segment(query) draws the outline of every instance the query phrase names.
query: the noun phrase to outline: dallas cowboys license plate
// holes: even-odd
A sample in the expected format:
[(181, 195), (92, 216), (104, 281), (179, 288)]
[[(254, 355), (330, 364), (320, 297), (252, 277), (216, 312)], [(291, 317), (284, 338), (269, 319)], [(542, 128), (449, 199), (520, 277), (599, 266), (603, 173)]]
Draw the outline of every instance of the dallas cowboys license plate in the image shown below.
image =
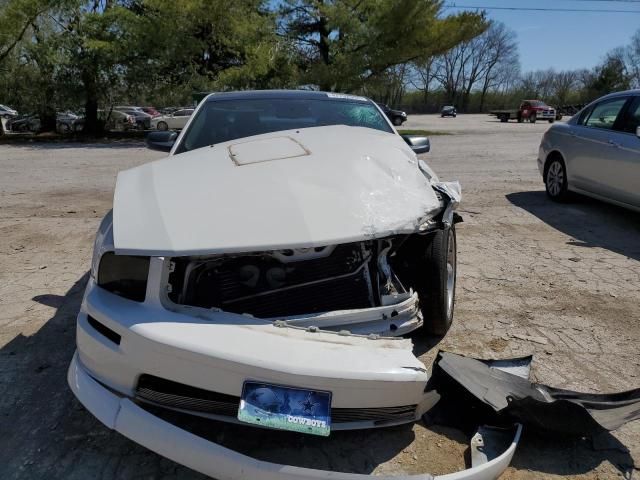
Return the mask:
[(330, 432), (331, 420), (331, 392), (310, 390), (284, 386), (274, 385), (251, 381), (245, 381), (237, 417), (240, 421), (265, 427), (323, 436), (328, 436)]

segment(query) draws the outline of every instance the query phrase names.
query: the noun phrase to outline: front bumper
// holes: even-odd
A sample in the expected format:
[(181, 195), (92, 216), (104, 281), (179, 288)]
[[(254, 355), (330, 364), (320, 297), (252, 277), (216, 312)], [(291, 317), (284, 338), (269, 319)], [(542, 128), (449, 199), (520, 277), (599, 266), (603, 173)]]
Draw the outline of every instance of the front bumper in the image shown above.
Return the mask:
[[(236, 480), (248, 478), (258, 480), (299, 480), (308, 479), (361, 480), (370, 476), (320, 470), (276, 464), (258, 460), (229, 449), (188, 432), (146, 411), (128, 399), (117, 395), (103, 386), (89, 375), (79, 360), (76, 352), (69, 368), (68, 381), (73, 392), (82, 404), (107, 427), (117, 431), (131, 440), (159, 454), (199, 472), (221, 480)], [(517, 426), (513, 439), (505, 450), (493, 458), (487, 458), (486, 453), (491, 451), (483, 437), (478, 434), (472, 439), (471, 448), (472, 468), (463, 471), (435, 477), (429, 474), (401, 477), (408, 480), (494, 480), (508, 467), (521, 435), (521, 426)], [(382, 480), (398, 479), (396, 476), (376, 476)]]
[(552, 119), (555, 120), (556, 116), (555, 111), (537, 111), (535, 116), (539, 119), (548, 120)]
[[(411, 340), (358, 335), (324, 331), (307, 325), (303, 319), (292, 319), (288, 322), (273, 322), (240, 315), (183, 306), (179, 311), (166, 309), (158, 297), (149, 294), (160, 290), (159, 285), (151, 285), (159, 276), (152, 273), (146, 301), (142, 303), (127, 300), (98, 287), (90, 279), (78, 318), (76, 339), (79, 359), (90, 375), (123, 397), (136, 398), (139, 377), (144, 374), (223, 395), (241, 397), (243, 383), (247, 380), (332, 392), (332, 409), (392, 409), (398, 407), (414, 406), (414, 414), (390, 420), (348, 421), (334, 425), (334, 430), (379, 427), (411, 422), (419, 418), (436, 400), (424, 390), (429, 377), (424, 366), (413, 354)], [(335, 322), (341, 328), (349, 328), (349, 322), (359, 324), (363, 319), (364, 312), (355, 311), (350, 319), (347, 312), (335, 312), (334, 318), (318, 319)], [(117, 344), (95, 328), (96, 321), (120, 337)], [(403, 310), (396, 304), (397, 315), (389, 320), (394, 321), (403, 316)], [(160, 260), (152, 259), (152, 270), (162, 268)], [(235, 421), (235, 415), (231, 414), (219, 420)]]

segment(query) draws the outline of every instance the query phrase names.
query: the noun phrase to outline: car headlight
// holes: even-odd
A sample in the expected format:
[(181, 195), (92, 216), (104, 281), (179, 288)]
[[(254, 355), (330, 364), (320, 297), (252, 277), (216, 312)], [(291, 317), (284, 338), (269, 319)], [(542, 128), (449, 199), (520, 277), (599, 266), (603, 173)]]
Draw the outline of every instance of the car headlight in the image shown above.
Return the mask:
[(106, 252), (101, 256), (97, 274), (97, 281), (98, 285), (112, 293), (131, 300), (141, 302), (145, 299), (150, 259), (149, 257), (139, 256), (117, 255), (112, 252)]

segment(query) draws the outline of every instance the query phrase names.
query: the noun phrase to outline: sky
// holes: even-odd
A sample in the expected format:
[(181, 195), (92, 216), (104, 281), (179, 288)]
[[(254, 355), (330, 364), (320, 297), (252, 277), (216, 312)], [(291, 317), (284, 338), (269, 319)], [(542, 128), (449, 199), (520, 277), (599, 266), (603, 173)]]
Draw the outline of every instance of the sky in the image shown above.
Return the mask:
[[(599, 10), (617, 10), (634, 11), (638, 13), (572, 12), (546, 11), (500, 10), (485, 8), (488, 18), (503, 22), (518, 34), (520, 59), (523, 72), (551, 68), (561, 70), (593, 67), (600, 62), (608, 51), (616, 47), (627, 45), (635, 32), (640, 29), (640, 0), (444, 0), (445, 5), (480, 7), (490, 7)], [(458, 11), (461, 9), (446, 8), (445, 13)]]

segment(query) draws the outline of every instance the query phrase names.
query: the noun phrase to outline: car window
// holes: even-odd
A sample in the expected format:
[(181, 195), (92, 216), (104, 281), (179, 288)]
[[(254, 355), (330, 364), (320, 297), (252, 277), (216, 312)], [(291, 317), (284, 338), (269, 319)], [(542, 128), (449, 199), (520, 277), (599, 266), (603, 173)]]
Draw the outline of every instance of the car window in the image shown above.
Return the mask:
[(620, 97), (604, 101), (595, 105), (584, 122), (584, 126), (603, 129), (613, 129), (616, 120), (626, 102), (628, 97)]
[(634, 99), (626, 113), (620, 127), (621, 131), (628, 133), (636, 134), (637, 129), (640, 125), (640, 96)]
[(322, 99), (268, 98), (270, 99), (244, 99), (211, 101), (203, 105), (192, 122), (176, 152), (180, 153), (198, 148), (241, 138), (273, 132), (296, 129), (332, 125), (343, 125), (370, 128), (386, 132), (393, 133), (387, 121), (376, 107), (368, 101), (361, 101)]

